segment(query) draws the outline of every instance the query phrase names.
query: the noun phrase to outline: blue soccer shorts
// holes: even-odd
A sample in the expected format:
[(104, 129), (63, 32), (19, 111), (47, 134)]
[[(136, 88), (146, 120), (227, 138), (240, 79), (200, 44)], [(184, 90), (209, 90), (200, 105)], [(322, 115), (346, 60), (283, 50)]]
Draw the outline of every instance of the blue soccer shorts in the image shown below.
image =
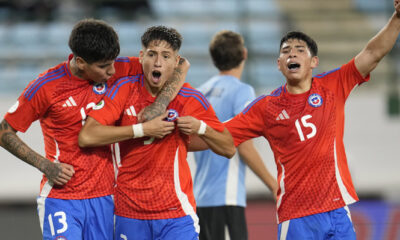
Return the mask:
[(155, 239), (160, 240), (198, 240), (199, 234), (199, 228), (197, 215), (194, 222), (193, 218), (189, 215), (184, 217), (179, 218), (175, 218), (152, 220), (142, 220), (123, 217), (116, 215), (115, 218), (115, 236), (114, 240), (151, 240)]
[(112, 196), (106, 196), (97, 198), (78, 200), (67, 200), (42, 197), (38, 197), (37, 201), (38, 205), (38, 213), (44, 240), (100, 240), (108, 240), (113, 239), (114, 227), (114, 219), (113, 215), (114, 209), (114, 205)]
[(311, 215), (282, 222), (278, 227), (278, 240), (292, 240), (305, 239), (332, 240), (336, 239), (345, 240), (356, 240), (356, 234), (351, 219), (350, 212), (347, 206), (342, 208), (337, 209), (327, 212)]

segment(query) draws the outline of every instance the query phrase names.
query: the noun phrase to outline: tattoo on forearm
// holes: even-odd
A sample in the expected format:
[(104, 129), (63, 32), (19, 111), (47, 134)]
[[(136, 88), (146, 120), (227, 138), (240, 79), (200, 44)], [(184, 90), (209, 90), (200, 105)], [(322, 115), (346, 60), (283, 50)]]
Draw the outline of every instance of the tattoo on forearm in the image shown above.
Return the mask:
[(8, 130), (10, 127), (8, 123), (4, 120), (0, 123), (0, 131), (3, 130)]
[[(46, 174), (49, 179), (53, 179), (58, 176), (59, 172), (61, 171), (60, 167), (41, 156), (28, 147), (14, 132), (6, 132), (2, 134), (1, 140), (3, 144), (3, 147), (11, 153), (25, 162), (37, 168), (41, 171)], [(3, 126), (3, 122), (1, 125)]]
[(46, 159), (42, 161), (41, 160), (39, 169), (43, 169), (43, 171), (48, 179), (52, 180), (56, 178), (57, 178), (61, 171), (61, 168), (59, 164), (58, 163), (54, 163)]
[(145, 119), (147, 121), (151, 120), (163, 113), (165, 111), (166, 107), (168, 104), (165, 105), (157, 102), (154, 102), (154, 103), (145, 108), (145, 109), (143, 113), (143, 119)]
[(7, 132), (2, 135), (2, 141), (4, 148), (17, 157), (30, 164), (36, 167), (38, 167), (39, 160), (37, 156), (34, 156), (38, 154), (32, 154), (33, 151), (28, 148), (20, 139), (15, 133), (11, 132)]
[(174, 72), (173, 76), (169, 79), (166, 82), (157, 97), (154, 103), (148, 107), (147, 107), (143, 113), (144, 119), (149, 120), (150, 120), (158, 116), (163, 113), (170, 102), (176, 91), (177, 86), (178, 88), (180, 78), (182, 74), (182, 72), (178, 67)]

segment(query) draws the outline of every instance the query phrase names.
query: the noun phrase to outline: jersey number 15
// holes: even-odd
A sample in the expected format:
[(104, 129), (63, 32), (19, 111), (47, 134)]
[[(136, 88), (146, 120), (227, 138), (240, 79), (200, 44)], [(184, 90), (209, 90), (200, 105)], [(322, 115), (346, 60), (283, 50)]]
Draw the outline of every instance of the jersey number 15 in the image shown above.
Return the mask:
[(305, 128), (311, 128), (311, 133), (307, 134), (306, 137), (308, 139), (309, 139), (315, 136), (317, 131), (317, 130), (316, 126), (312, 123), (306, 121), (311, 118), (313, 117), (310, 115), (306, 115), (302, 117), (300, 122), (298, 118), (297, 120), (296, 118), (295, 125), (301, 141), (305, 141), (305, 137), (302, 129), (301, 125)]

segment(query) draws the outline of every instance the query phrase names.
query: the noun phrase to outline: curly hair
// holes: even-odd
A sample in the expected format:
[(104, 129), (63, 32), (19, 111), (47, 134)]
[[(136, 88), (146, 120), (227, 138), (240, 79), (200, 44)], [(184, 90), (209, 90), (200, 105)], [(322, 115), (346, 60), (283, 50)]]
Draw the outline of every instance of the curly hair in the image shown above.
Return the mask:
[(147, 48), (150, 42), (155, 40), (166, 41), (171, 47), (174, 51), (175, 51), (179, 50), (181, 46), (182, 40), (183, 39), (180, 33), (175, 29), (160, 25), (161, 26), (155, 26), (148, 28), (141, 38), (141, 42), (143, 46), (143, 47)]
[(76, 24), (73, 29), (70, 35), (69, 42), (69, 46), (74, 55), (82, 58), (89, 64), (100, 61), (106, 61), (115, 59), (119, 55), (120, 51), (120, 47), (118, 35), (112, 27), (105, 22), (100, 20), (92, 19), (83, 19)]

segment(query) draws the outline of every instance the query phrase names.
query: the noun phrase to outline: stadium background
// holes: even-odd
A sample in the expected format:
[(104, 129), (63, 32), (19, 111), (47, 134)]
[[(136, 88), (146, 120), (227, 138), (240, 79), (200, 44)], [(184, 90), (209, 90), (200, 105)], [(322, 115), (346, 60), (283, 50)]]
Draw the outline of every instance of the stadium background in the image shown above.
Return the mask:
[[(70, 31), (74, 23), (83, 17), (93, 17), (105, 20), (114, 26), (119, 33), (121, 44), (121, 55), (138, 55), (140, 48), (140, 37), (147, 27), (160, 24), (175, 27), (185, 38), (180, 52), (192, 63), (186, 80), (196, 87), (213, 75), (217, 73), (210, 60), (208, 52), (208, 43), (215, 32), (224, 29), (237, 31), (244, 35), (249, 54), (243, 79), (254, 86), (258, 95), (268, 93), (285, 82), (277, 68), (276, 63), (281, 35), (290, 30), (301, 30), (312, 36), (319, 45), (320, 66), (314, 73), (324, 72), (338, 67), (356, 55), (373, 35), (383, 26), (393, 11), (393, 0), (342, 0), (330, 1), (308, 0), (117, 0), (66, 1), (56, 0), (0, 0), (0, 111), (3, 115), (15, 101), (25, 86), (41, 72), (65, 59), (69, 53), (67, 42)], [(345, 144), (353, 180), (361, 201), (351, 206), (353, 219), (359, 239), (400, 239), (400, 155), (399, 50), (397, 45), (372, 74), (370, 83), (362, 85), (352, 93), (346, 106)], [(41, 239), (35, 200), (38, 192), (41, 175), (39, 171), (10, 155), (5, 149), (0, 149), (0, 239)], [(247, 182), (248, 190), (248, 203), (247, 214), (250, 240), (276, 238), (275, 209), (269, 190), (248, 170)], [(43, 153), (43, 141), (39, 125), (35, 123), (26, 134), (18, 134), (38, 152)], [(268, 168), (276, 175), (275, 164), (267, 142), (263, 139), (257, 139), (256, 144)], [(196, 167), (190, 154), (190, 162), (192, 169)]]

